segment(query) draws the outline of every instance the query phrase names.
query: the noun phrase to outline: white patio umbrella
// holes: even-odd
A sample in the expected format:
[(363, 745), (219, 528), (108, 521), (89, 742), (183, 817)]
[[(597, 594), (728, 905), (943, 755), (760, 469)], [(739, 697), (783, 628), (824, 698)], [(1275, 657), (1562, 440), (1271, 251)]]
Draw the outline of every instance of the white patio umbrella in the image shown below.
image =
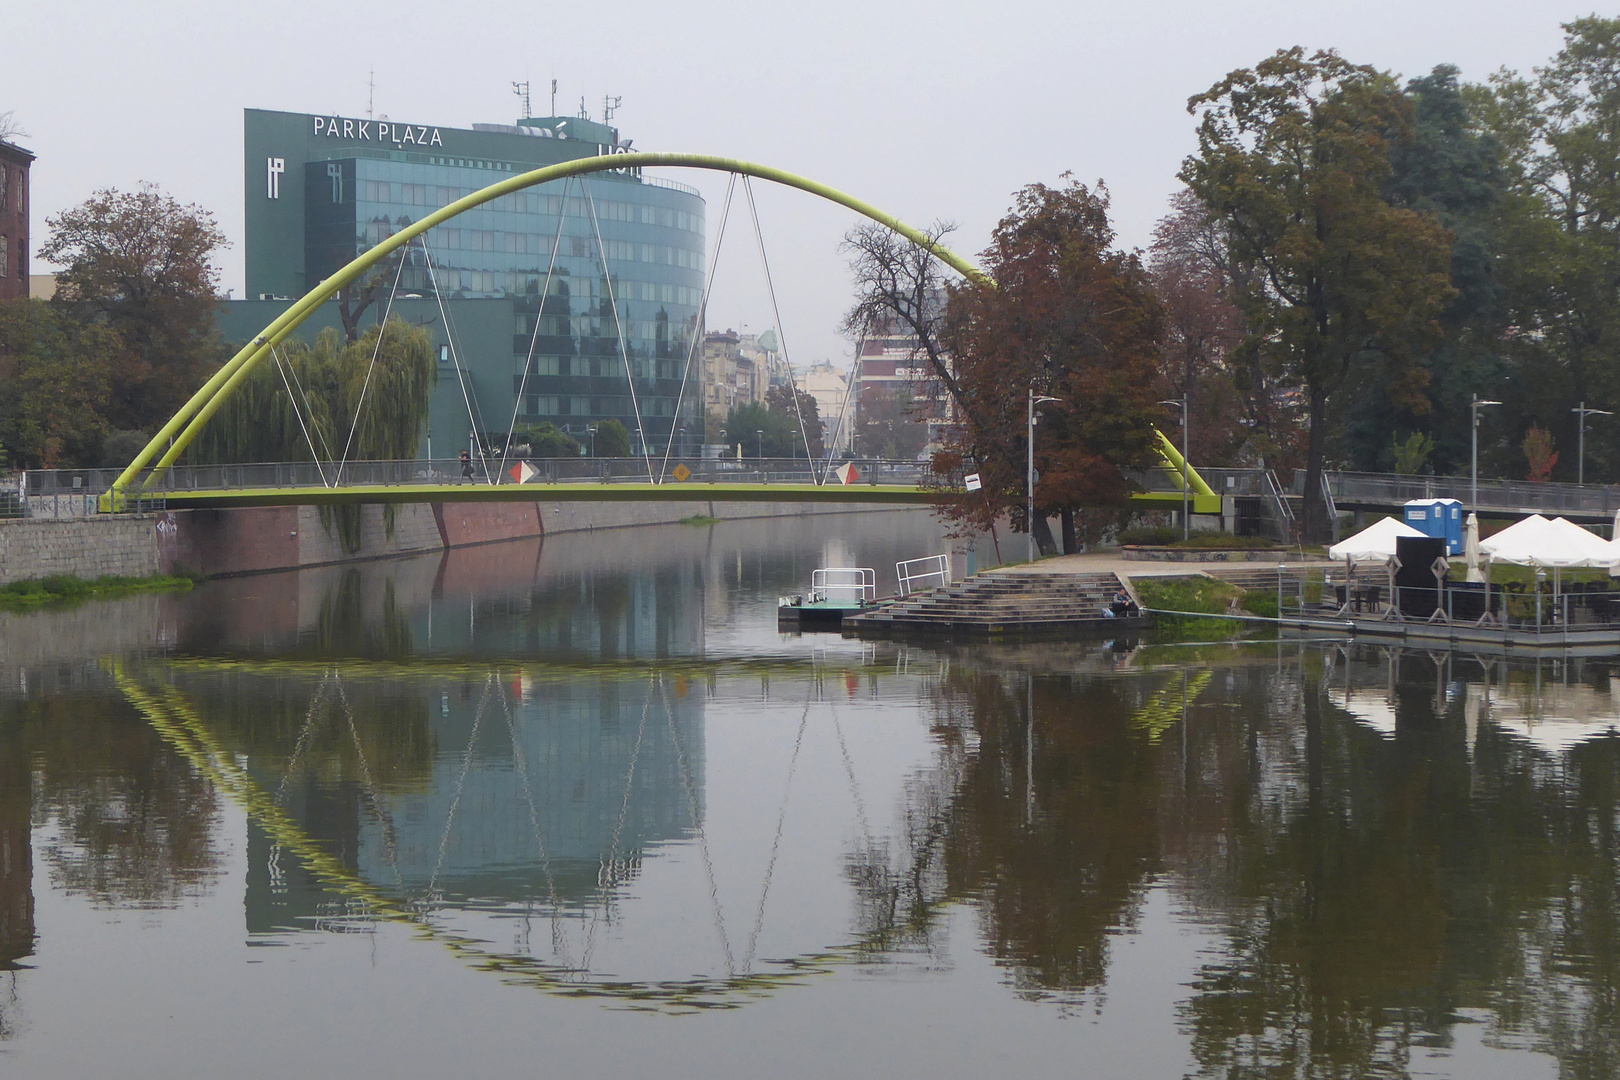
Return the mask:
[(1396, 540), (1401, 537), (1421, 537), (1426, 535), (1396, 518), (1383, 518), (1367, 528), (1330, 547), (1328, 551), (1329, 558), (1347, 563), (1347, 605), (1354, 586), (1357, 563), (1379, 563), (1389, 568), (1389, 582), (1390, 596), (1394, 597), (1393, 578), (1393, 562), (1396, 552)]
[(1470, 513), (1466, 521), (1465, 546), (1466, 581), (1471, 583), (1484, 582), (1485, 578), (1480, 569), (1480, 544), (1478, 519), (1476, 514)]

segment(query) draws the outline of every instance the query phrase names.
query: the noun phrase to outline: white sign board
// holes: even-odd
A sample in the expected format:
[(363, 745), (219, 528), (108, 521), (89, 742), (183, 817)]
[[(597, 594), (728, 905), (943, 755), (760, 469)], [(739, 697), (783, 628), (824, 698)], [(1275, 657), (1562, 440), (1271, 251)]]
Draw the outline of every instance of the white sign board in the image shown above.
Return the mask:
[(979, 491), (982, 486), (980, 474), (976, 473), (965, 474), (964, 480), (965, 486), (967, 491), (972, 492)]

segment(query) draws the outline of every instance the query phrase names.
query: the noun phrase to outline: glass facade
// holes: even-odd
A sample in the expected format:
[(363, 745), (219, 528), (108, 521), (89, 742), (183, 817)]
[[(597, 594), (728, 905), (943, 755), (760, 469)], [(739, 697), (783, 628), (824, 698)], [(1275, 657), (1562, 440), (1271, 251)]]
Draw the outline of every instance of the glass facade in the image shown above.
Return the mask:
[[(682, 379), (699, 318), (706, 259), (704, 201), (695, 188), (622, 170), (573, 179), (509, 194), (458, 216), (412, 243), (397, 275), (396, 297), (444, 302), (444, 326), (434, 329), (441, 343), (441, 377), (455, 384), (435, 395), (434, 413), (459, 408), (461, 417), (434, 415), (439, 430), (455, 430), (472, 416), (473, 427), (503, 434), (515, 410), (519, 425), (549, 421), (578, 434), (596, 420), (615, 419), (659, 452), (675, 437), (677, 453), (694, 452), (702, 437), (701, 361), (695, 358), (682, 396)], [(431, 151), (385, 149), (306, 134), (307, 151), (300, 155), (255, 131), (257, 117), (289, 117), (248, 112), (248, 168), (271, 169), (264, 196), (249, 192), (249, 292), (281, 285), (292, 295), (424, 216), (509, 175), (608, 148), (516, 131), (432, 129)], [(292, 223), (283, 202), (295, 195), (301, 204), (302, 266), (293, 268), (294, 253), (266, 236), (263, 259), (255, 252), (254, 203)], [(490, 327), (466, 325), (505, 309), (501, 356), (489, 356)], [(507, 305), (468, 304), (493, 299), (509, 301)], [(462, 382), (476, 401), (463, 401)]]

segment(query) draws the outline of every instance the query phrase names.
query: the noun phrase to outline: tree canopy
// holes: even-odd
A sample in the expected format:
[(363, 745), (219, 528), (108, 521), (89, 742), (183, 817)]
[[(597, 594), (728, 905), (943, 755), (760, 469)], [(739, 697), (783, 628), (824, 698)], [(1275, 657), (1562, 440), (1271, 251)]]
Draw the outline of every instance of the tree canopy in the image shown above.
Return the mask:
[(1184, 163), (1180, 178), (1226, 228), (1234, 257), (1253, 272), (1238, 278), (1236, 298), (1248, 321), (1249, 343), (1297, 385), (1304, 400), (1308, 434), (1305, 516), (1307, 535), (1319, 539), (1329, 532), (1319, 482), (1328, 448), (1329, 406), (1356, 371), (1362, 381), (1377, 375), (1391, 404), (1425, 413), (1428, 375), (1419, 361), (1442, 334), (1440, 317), (1456, 293), (1450, 282), (1451, 236), (1433, 212), (1395, 205), (1386, 195), (1393, 148), (1412, 139), (1412, 104), (1389, 75), (1350, 63), (1331, 50), (1308, 56), (1297, 46), (1228, 76), (1189, 102), (1189, 110), (1200, 116), (1198, 152)]
[(214, 258), (229, 243), (209, 211), (182, 204), (149, 184), (131, 193), (105, 188), (81, 204), (46, 220), (48, 235), (39, 258), (62, 266), (53, 302), (81, 320), (96, 319), (116, 332), (122, 344), (115, 359), (106, 418), (115, 429), (152, 428), (167, 420), (223, 357), (214, 319), (218, 281)]
[[(936, 473), (948, 479), (967, 469), (981, 474), (981, 492), (954, 491), (954, 480), (942, 496), (946, 511), (961, 522), (987, 530), (1003, 512), (1024, 528), (1027, 393), (1057, 398), (1043, 407), (1035, 452), (1040, 479), (1034, 495), (1038, 510), (1072, 515), (1081, 508), (1120, 507), (1135, 487), (1126, 470), (1151, 464), (1155, 454), (1154, 423), (1164, 418), (1159, 364), (1164, 313), (1138, 255), (1116, 249), (1106, 188), (1089, 188), (1071, 179), (1060, 187), (1032, 184), (1017, 193), (1013, 209), (998, 225), (982, 261), (987, 281), (965, 281), (950, 291), (944, 335), (960, 391), (959, 416), (934, 464)], [(1055, 547), (1039, 513), (1033, 529), (1044, 551)]]
[(348, 342), (334, 329), (323, 330), (313, 343), (289, 339), (251, 373), (211, 419), (191, 449), (192, 460), (200, 463), (335, 460), (398, 460), (414, 458), (427, 415), (430, 391), (437, 378), (430, 337), (424, 329), (392, 317), (385, 325), (369, 327), (356, 342)]

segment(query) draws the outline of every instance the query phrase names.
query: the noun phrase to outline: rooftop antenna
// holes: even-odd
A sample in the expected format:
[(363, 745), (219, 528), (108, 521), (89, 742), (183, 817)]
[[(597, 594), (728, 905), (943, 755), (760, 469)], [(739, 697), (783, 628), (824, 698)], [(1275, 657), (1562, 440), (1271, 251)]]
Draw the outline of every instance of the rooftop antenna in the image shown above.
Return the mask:
[(530, 97), (530, 83), (526, 81), (512, 81), (513, 93), (520, 97), (523, 107), (522, 119), (530, 119), (532, 115)]
[(604, 95), (604, 114), (603, 121), (604, 125), (610, 125), (615, 111), (619, 108), (622, 102), (622, 97)]
[(373, 119), (375, 82), (374, 77), (374, 68), (368, 72), (368, 92), (367, 119)]
[(584, 95), (581, 96), (580, 103), (580, 110), (578, 116), (582, 119), (589, 119), (588, 112), (586, 108)]
[(550, 115), (554, 118), (557, 114), (556, 107), (556, 99), (558, 87), (558, 80), (554, 78), (551, 81), (551, 111)]

